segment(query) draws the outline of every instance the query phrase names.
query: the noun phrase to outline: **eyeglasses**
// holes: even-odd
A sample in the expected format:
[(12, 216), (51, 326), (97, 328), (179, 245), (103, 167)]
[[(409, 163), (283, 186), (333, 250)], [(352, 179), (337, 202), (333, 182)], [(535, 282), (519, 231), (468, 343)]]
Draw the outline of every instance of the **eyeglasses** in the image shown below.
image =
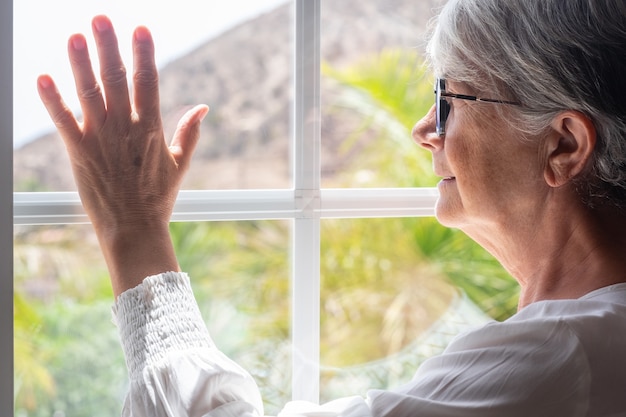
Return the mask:
[(446, 98), (450, 98), (474, 101), (494, 103), (514, 105), (521, 105), (517, 102), (494, 99), (482, 98), (474, 96), (450, 93), (446, 91), (446, 80), (442, 78), (437, 78), (435, 84), (434, 93), (435, 91), (436, 117), (436, 133), (440, 136), (445, 136), (445, 125), (451, 108)]

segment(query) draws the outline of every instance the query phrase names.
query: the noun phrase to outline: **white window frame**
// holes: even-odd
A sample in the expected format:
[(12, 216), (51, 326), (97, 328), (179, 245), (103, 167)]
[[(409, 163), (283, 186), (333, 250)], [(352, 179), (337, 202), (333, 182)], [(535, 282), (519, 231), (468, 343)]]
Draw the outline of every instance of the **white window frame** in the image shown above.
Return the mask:
[(4, 59), (0, 59), (0, 179), (0, 240), (0, 302), (0, 357), (0, 416), (13, 416), (14, 389), (13, 352), (13, 229), (12, 224), (13, 210), (12, 203), (13, 181), (13, 159), (13, 61), (8, 58), (13, 56), (13, 28), (12, 24), (13, 10), (13, 0), (1, 0), (0, 5), (0, 54)]
[[(287, 219), (292, 221), (291, 254), (292, 310), (292, 399), (319, 402), (320, 288), (320, 220), (326, 218), (376, 218), (433, 216), (437, 190), (429, 188), (322, 189), (320, 183), (320, 14), (321, 0), (294, 0), (294, 89), (292, 147), (293, 188), (288, 189), (231, 190), (227, 191), (180, 191), (174, 210), (172, 221)], [(3, 59), (0, 65), (0, 133), (4, 139), (0, 144), (5, 149), (0, 154), (5, 161), (0, 162), (1, 178), (0, 191), (5, 198), (0, 199), (0, 225), (5, 243), (0, 264), (4, 277), (13, 277), (12, 225), (36, 225), (89, 223), (76, 192), (42, 192), (12, 193), (12, 139), (12, 121), (12, 62)], [(0, 338), (0, 415), (13, 415), (13, 338)], [(0, 282), (0, 334), (13, 334), (13, 280), (4, 278)], [(5, 0), (0, 11), (0, 50), (3, 56), (12, 56), (12, 0)]]

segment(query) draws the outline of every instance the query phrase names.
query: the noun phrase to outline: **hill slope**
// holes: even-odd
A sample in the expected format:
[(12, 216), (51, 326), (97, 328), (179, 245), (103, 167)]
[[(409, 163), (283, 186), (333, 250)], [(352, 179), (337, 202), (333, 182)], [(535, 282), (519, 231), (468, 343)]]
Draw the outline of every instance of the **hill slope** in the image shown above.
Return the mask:
[[(160, 73), (162, 112), (167, 131), (171, 133), (178, 118), (187, 107), (199, 103), (210, 104), (211, 112), (203, 124), (202, 138), (189, 174), (183, 188), (225, 189), (232, 188), (281, 188), (290, 186), (289, 140), (290, 130), (290, 100), (292, 96), (291, 61), (292, 37), (292, 4), (287, 4), (236, 27), (163, 67)], [(337, 67), (348, 65), (365, 56), (375, 54), (383, 48), (421, 48), (425, 28), (440, 0), (367, 0), (335, 0), (323, 2), (321, 23), (322, 31), (321, 47), (322, 59)], [(61, 140), (54, 131), (14, 151), (14, 182), (16, 191), (42, 190), (63, 191), (75, 189), (67, 157)], [(328, 111), (336, 86), (322, 79), (323, 169), (331, 175), (345, 163), (345, 157), (338, 156), (337, 149), (350, 124), (350, 115)]]

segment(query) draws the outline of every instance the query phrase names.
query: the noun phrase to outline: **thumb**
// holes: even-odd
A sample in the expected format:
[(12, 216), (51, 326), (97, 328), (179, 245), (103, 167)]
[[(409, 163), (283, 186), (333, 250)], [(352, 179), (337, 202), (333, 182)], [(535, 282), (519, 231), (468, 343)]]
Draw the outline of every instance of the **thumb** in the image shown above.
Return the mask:
[(185, 113), (179, 121), (171, 143), (169, 149), (176, 162), (182, 169), (186, 170), (189, 165), (192, 155), (200, 138), (200, 124), (209, 111), (209, 107), (205, 105), (198, 105)]

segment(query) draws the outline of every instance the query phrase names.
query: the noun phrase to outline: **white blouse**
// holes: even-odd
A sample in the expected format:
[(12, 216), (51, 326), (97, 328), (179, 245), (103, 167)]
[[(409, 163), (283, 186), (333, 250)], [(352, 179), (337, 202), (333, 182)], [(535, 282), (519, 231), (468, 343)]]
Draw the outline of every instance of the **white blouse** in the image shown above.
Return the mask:
[[(526, 417), (626, 416), (626, 284), (618, 284), (594, 291), (577, 300), (544, 301), (531, 304), (505, 322), (492, 322), (478, 329), (459, 335), (442, 354), (426, 361), (419, 369), (410, 383), (389, 391), (371, 390), (366, 397), (349, 397), (321, 405), (299, 402), (289, 402), (278, 416), (341, 417), (400, 416), (456, 417), (461, 416)], [(261, 396), (253, 378), (243, 369), (219, 351), (211, 339), (199, 311), (186, 274), (169, 272), (146, 278), (142, 284), (121, 294), (112, 309), (120, 334), (131, 381), (122, 416), (144, 417), (263, 416), (263, 406)]]

